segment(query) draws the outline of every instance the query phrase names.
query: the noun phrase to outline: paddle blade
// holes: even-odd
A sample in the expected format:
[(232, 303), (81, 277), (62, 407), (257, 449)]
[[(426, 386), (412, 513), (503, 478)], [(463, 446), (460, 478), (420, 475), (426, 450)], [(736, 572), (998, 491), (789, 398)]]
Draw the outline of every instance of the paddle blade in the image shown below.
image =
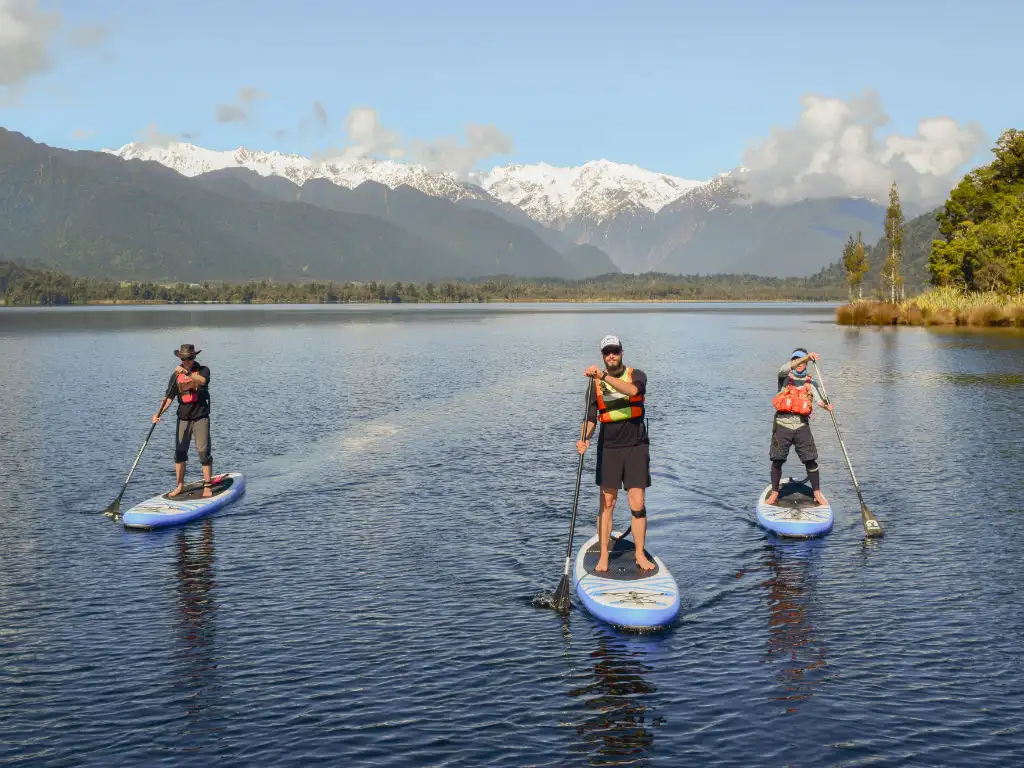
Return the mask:
[(571, 605), (569, 579), (564, 574), (554, 594), (552, 601), (552, 606), (554, 610), (564, 615), (569, 613)]
[(861, 504), (862, 522), (865, 533), (869, 538), (884, 537), (884, 530), (880, 522), (868, 508), (865, 504)]
[(125, 488), (122, 488), (122, 490), (111, 504), (103, 511), (103, 515), (109, 517), (116, 519), (120, 514), (120, 504)]

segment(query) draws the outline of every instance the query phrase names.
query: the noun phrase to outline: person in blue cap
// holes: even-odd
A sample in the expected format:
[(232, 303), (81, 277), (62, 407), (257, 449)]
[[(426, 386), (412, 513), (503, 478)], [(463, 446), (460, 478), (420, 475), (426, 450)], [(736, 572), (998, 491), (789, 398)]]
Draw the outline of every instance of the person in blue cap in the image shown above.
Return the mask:
[(643, 370), (623, 365), (623, 348), (618, 336), (608, 335), (601, 339), (600, 348), (605, 368), (590, 365), (583, 374), (594, 379), (594, 391), (589, 404), (584, 439), (577, 441), (577, 451), (582, 455), (589, 446), (591, 437), (599, 422), (601, 426), (597, 447), (596, 483), (600, 488), (600, 504), (598, 518), (600, 553), (595, 572), (608, 571), (613, 512), (619, 488), (626, 489), (632, 518), (631, 531), (635, 544), (636, 565), (642, 570), (653, 570), (656, 566), (646, 555), (644, 549), (647, 526), (645, 500), (645, 489), (651, 485), (648, 432), (646, 425), (644, 407), (647, 379)]
[(766, 499), (767, 504), (772, 505), (778, 500), (783, 465), (787, 459), (791, 446), (795, 447), (798, 458), (804, 463), (815, 500), (820, 505), (826, 505), (827, 501), (820, 490), (820, 472), (817, 462), (818, 454), (809, 423), (809, 417), (813, 404), (812, 388), (817, 394), (818, 404), (830, 411), (834, 408), (831, 403), (826, 403), (818, 384), (811, 376), (807, 369), (808, 361), (819, 359), (819, 354), (798, 347), (791, 353), (791, 359), (778, 370), (778, 392), (772, 402), (776, 409), (773, 426), (769, 456), (771, 463), (771, 491)]

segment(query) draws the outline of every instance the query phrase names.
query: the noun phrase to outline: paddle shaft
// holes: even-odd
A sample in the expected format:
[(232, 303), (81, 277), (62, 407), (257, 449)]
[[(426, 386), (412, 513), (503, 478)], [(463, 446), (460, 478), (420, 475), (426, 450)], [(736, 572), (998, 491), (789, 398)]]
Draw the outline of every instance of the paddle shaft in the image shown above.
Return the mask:
[[(870, 537), (877, 537), (884, 536), (884, 529), (874, 514), (870, 511), (865, 502), (839, 429), (837, 420), (833, 412), (829, 410), (830, 415), (850, 473), (861, 507), (861, 519), (865, 533)], [(812, 360), (818, 385), (826, 403), (830, 403), (819, 369), (816, 363)]]
[[(141, 458), (155, 429), (157, 422), (152, 422), (146, 437), (135, 459), (132, 464), (126, 479), (116, 499), (104, 510), (104, 514), (112, 513), (116, 514), (119, 509), (120, 501)], [(161, 399), (161, 406), (163, 403), (163, 399)]]
[[(578, 503), (580, 493), (582, 472), (584, 461), (585, 451), (579, 455), (574, 497), (572, 509), (567, 549), (564, 565), (563, 580), (567, 581), (570, 568), (575, 523), (577, 515)], [(588, 385), (580, 436), (581, 441), (586, 438), (586, 430), (587, 418), (594, 385), (594, 380), (592, 376)]]
[[(862, 506), (865, 505), (859, 484), (857, 480), (844, 442), (835, 416), (833, 410), (828, 410), (830, 415), (854, 485), (858, 497)], [(831, 404), (830, 398), (828, 396), (819, 369), (814, 360), (810, 361), (814, 367), (820, 389), (826, 403)]]

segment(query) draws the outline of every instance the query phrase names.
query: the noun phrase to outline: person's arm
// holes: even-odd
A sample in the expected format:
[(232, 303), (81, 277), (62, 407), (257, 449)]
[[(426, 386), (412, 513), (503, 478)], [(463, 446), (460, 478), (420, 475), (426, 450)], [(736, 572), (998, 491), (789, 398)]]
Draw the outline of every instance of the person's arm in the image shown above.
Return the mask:
[(631, 397), (637, 395), (640, 391), (634, 383), (627, 382), (622, 379), (607, 375), (607, 372), (603, 371), (599, 378), (619, 392)]
[(163, 414), (170, 406), (173, 402), (173, 398), (165, 398), (161, 403), (156, 414), (152, 418), (153, 422), (159, 422)]
[(195, 384), (196, 388), (204, 386), (208, 383), (210, 376), (210, 371), (208, 367), (204, 366), (200, 366), (189, 376)]
[(831, 411), (833, 407), (832, 403), (827, 400), (821, 389), (818, 381), (812, 378), (811, 380), (813, 388), (817, 395), (819, 406)]
[(819, 353), (809, 352), (807, 356), (790, 360), (780, 371), (780, 375), (783, 369), (788, 373), (788, 371), (802, 364), (808, 363), (811, 361), (820, 359)]
[(577, 449), (580, 454), (584, 453), (589, 446), (591, 437), (596, 429), (597, 419), (597, 409), (596, 394), (591, 396), (588, 405), (585, 425), (583, 431), (583, 439), (577, 441)]
[(162, 415), (172, 404), (177, 391), (176, 386), (176, 373), (172, 373), (168, 385), (165, 396), (152, 419), (154, 423), (159, 422)]
[(209, 375), (209, 369), (205, 367), (200, 367), (191, 372), (186, 371), (182, 366), (175, 369), (176, 373), (186, 373), (188, 378), (187, 381), (182, 383), (181, 390), (196, 390), (208, 383)]
[(792, 368), (791, 364), (787, 363), (780, 367), (777, 373), (777, 391), (781, 392), (785, 386)]

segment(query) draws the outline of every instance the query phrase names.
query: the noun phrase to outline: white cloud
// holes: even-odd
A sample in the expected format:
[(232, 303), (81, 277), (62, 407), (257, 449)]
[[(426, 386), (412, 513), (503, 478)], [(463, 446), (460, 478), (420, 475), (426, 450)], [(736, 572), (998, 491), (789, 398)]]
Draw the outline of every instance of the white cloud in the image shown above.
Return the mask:
[(36, 0), (0, 0), (0, 90), (15, 94), (31, 79), (47, 72), (53, 68), (62, 50), (90, 51), (99, 47), (105, 39), (107, 30), (98, 26), (83, 26), (68, 30), (66, 39), (61, 37), (64, 27), (64, 19), (59, 11), (43, 11)]
[(343, 122), (346, 133), (346, 142), (341, 148), (331, 147), (314, 154), (314, 158), (324, 162), (336, 161), (349, 162), (368, 157), (374, 157), (421, 164), (431, 171), (451, 173), (464, 180), (479, 162), (495, 155), (512, 153), (514, 146), (513, 138), (492, 124), (467, 124), (464, 142), (453, 136), (441, 137), (429, 140), (415, 138), (407, 140), (382, 124), (375, 109), (368, 107), (358, 107), (351, 110)]
[(45, 12), (39, 9), (35, 0), (0, 0), (0, 86), (19, 86), (32, 77), (47, 71), (53, 66), (53, 58), (49, 48), (60, 27), (62, 22), (59, 12)]
[(191, 142), (197, 138), (197, 134), (188, 132), (180, 133), (167, 133), (159, 129), (158, 125), (154, 122), (150, 122), (144, 130), (139, 132), (137, 139), (138, 143), (148, 147), (166, 147), (172, 143), (181, 142)]
[(926, 206), (940, 202), (959, 178), (964, 166), (986, 142), (985, 132), (975, 124), (959, 124), (948, 116), (920, 119), (915, 135), (877, 135), (890, 122), (875, 91), (865, 91), (863, 95), (846, 101), (809, 93), (800, 98), (803, 110), (794, 127), (773, 126), (769, 136), (743, 153), (743, 170), (737, 173), (749, 198), (779, 204), (805, 199), (850, 194), (884, 200), (891, 183), (896, 180), (903, 201)]
[(218, 123), (244, 122), (250, 120), (253, 114), (253, 103), (258, 100), (267, 99), (268, 93), (251, 86), (241, 86), (238, 91), (236, 97), (236, 104), (218, 104), (215, 110), (215, 118)]

